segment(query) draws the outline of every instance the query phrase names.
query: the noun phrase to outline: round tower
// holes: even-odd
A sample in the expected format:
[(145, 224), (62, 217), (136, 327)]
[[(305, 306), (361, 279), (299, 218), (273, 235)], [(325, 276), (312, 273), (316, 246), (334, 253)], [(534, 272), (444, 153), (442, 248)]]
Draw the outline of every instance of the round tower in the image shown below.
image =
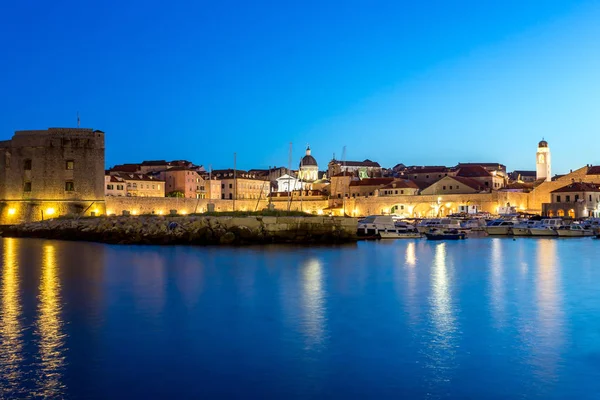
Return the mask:
[(551, 154), (548, 145), (547, 141), (543, 139), (539, 142), (536, 157), (536, 180), (544, 179), (546, 181), (551, 181)]

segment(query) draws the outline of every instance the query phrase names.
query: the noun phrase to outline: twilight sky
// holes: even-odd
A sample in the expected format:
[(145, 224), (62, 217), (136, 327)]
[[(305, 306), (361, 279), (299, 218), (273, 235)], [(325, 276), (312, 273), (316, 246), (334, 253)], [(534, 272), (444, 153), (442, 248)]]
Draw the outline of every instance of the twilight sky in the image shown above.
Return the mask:
[(259, 1), (60, 1), (6, 0), (0, 7), (0, 139), (10, 138), (14, 130), (76, 125), (76, 114), (79, 110), (82, 126), (106, 131), (106, 165), (152, 159), (186, 159), (215, 168), (231, 167), (237, 151), (238, 168), (265, 168), (270, 165), (287, 166), (289, 142), (293, 142), (293, 163), (295, 168), (308, 142), (321, 167), (347, 147), (347, 160), (373, 159), (388, 167), (400, 162), (410, 165), (453, 165), (459, 162), (502, 162), (512, 169), (535, 169), (536, 143), (543, 137), (549, 142), (553, 157), (553, 174), (591, 163), (600, 165), (600, 4), (594, 1), (511, 0), (495, 1)]

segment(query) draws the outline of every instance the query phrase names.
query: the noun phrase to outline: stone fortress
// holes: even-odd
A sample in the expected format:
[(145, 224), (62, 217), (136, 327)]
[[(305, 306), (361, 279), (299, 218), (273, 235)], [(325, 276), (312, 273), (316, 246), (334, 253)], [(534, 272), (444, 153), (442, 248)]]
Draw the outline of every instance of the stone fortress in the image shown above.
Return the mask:
[(50, 128), (46, 130), (36, 130), (16, 131), (11, 140), (0, 141), (0, 223), (7, 224), (22, 221), (31, 221), (63, 215), (99, 215), (105, 213), (104, 188), (104, 172), (105, 158), (104, 133), (98, 130), (75, 128)]
[(578, 217), (600, 216), (600, 195), (591, 192), (557, 195), (556, 190), (580, 190), (574, 183), (590, 183), (583, 189), (592, 191), (600, 181), (600, 168), (588, 165), (562, 176), (551, 176), (550, 151), (548, 143), (544, 139), (539, 143), (536, 155), (536, 181), (528, 183), (516, 182), (506, 185), (497, 182), (509, 181), (501, 164), (459, 164), (455, 169), (444, 167), (422, 167), (404, 170), (411, 172), (400, 176), (382, 177), (382, 168), (374, 161), (331, 161), (328, 166), (328, 179), (320, 179), (317, 161), (312, 155), (309, 146), (300, 162), (298, 176), (301, 182), (308, 182), (320, 188), (300, 195), (282, 196), (258, 196), (254, 199), (240, 198), (234, 199), (198, 196), (193, 198), (155, 197), (120, 197), (105, 195), (104, 133), (98, 130), (74, 128), (51, 128), (46, 130), (17, 131), (11, 140), (0, 142), (0, 224), (4, 225), (41, 220), (63, 215), (87, 217), (97, 215), (187, 214), (213, 211), (258, 211), (268, 208), (279, 210), (302, 211), (319, 215), (346, 215), (358, 217), (373, 214), (388, 213), (417, 218), (441, 216), (461, 212), (484, 212), (495, 214), (511, 211)]

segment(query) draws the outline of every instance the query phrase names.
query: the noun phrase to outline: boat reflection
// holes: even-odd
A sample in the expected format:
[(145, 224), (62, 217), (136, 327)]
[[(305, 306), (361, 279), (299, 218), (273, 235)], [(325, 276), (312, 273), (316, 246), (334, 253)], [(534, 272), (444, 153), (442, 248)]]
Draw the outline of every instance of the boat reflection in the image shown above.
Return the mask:
[(302, 268), (302, 305), (304, 317), (303, 329), (306, 336), (306, 347), (310, 349), (316, 346), (320, 346), (324, 344), (325, 320), (325, 306), (323, 286), (323, 269), (321, 261), (316, 258), (311, 258), (306, 261)]
[(17, 257), (19, 250), (18, 241), (12, 238), (5, 238), (4, 243), (1, 294), (0, 321), (0, 398), (4, 393), (17, 398), (22, 385), (22, 376), (21, 365), (23, 361), (23, 328), (20, 320), (22, 311), (19, 290), (19, 268)]
[(60, 293), (60, 282), (58, 276), (55, 245), (49, 244), (43, 246), (43, 255), (41, 277), (39, 289), (39, 296), (38, 317), (36, 333), (39, 339), (39, 361), (36, 396), (46, 398), (61, 398), (66, 390), (62, 380), (62, 376), (65, 365), (65, 356), (64, 351), (65, 337), (61, 315), (62, 307)]

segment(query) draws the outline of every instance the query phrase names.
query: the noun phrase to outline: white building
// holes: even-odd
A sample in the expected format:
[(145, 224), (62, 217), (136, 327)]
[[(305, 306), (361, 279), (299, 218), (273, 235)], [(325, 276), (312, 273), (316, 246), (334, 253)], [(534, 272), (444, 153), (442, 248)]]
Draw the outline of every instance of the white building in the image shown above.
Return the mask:
[(309, 190), (311, 185), (295, 177), (288, 174), (286, 174), (276, 179), (277, 185), (277, 192), (281, 193), (300, 190)]
[(546, 181), (551, 181), (551, 154), (549, 149), (548, 144), (545, 140), (539, 142), (537, 151), (536, 156), (536, 180), (544, 179)]

